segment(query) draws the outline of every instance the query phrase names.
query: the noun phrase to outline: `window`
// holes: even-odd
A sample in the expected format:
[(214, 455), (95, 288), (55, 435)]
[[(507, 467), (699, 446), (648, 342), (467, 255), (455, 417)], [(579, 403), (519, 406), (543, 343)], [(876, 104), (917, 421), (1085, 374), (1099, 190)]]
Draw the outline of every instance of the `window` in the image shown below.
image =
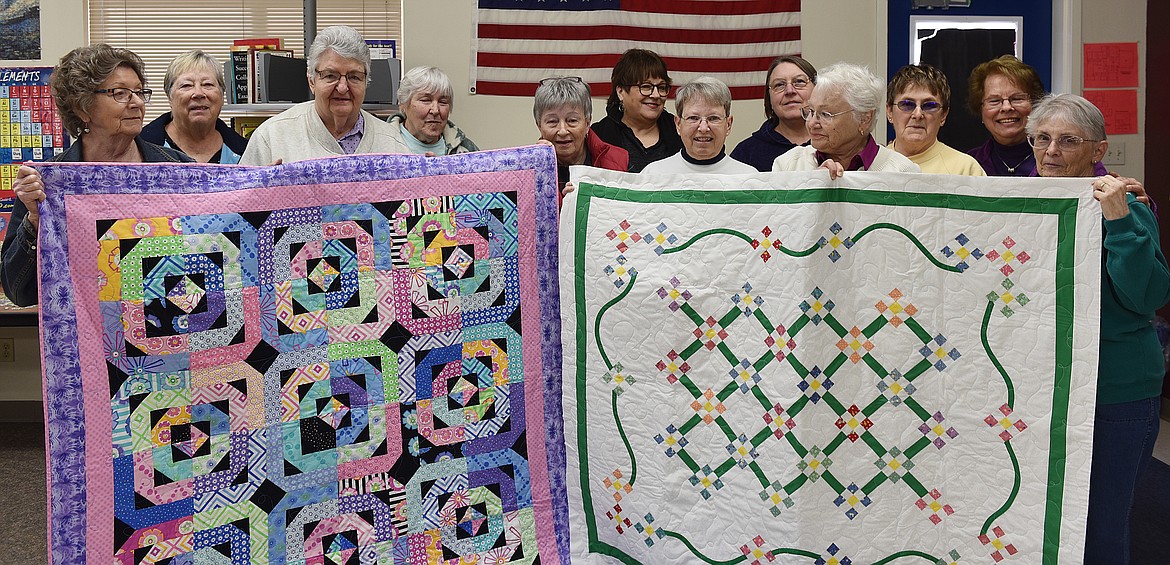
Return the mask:
[[(294, 50), (297, 57), (304, 57), (303, 0), (209, 0), (193, 3), (170, 0), (89, 0), (88, 12), (90, 43), (101, 42), (130, 49), (144, 59), (149, 85), (161, 95), (164, 74), (171, 59), (180, 52), (198, 48), (216, 57), (222, 63), (228, 60), (229, 48), (234, 39), (278, 37), (283, 39), (285, 48)], [(398, 43), (398, 57), (402, 59), (401, 24), (401, 0), (331, 0), (319, 3), (316, 17), (318, 29), (341, 24), (353, 26), (368, 39), (395, 39)], [(168, 110), (165, 96), (160, 96), (147, 107), (147, 121)]]

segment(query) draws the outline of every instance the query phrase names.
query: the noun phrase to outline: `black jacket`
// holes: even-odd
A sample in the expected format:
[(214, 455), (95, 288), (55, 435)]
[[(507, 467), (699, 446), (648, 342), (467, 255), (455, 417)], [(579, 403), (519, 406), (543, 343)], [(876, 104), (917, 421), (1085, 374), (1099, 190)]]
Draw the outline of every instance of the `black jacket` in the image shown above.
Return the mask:
[[(165, 146), (167, 139), (165, 126), (174, 120), (171, 111), (161, 115), (143, 128), (139, 137), (145, 141), (160, 146)], [(215, 127), (223, 139), (225, 145), (235, 153), (242, 156), (247, 146), (247, 140), (226, 124), (223, 120), (217, 119)], [(211, 162), (219, 163), (218, 154)]]
[(683, 145), (675, 124), (674, 116), (664, 110), (658, 118), (659, 142), (648, 148), (644, 147), (631, 128), (622, 122), (623, 113), (616, 107), (608, 107), (606, 117), (590, 126), (594, 132), (602, 141), (625, 149), (629, 155), (629, 172), (641, 172), (644, 167), (652, 162), (667, 158), (682, 150)]

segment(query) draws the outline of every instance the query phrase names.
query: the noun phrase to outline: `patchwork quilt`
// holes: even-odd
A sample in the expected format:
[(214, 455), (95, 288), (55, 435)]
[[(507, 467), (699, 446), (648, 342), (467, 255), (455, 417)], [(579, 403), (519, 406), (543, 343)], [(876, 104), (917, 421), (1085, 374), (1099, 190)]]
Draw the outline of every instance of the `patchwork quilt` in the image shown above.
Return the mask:
[(555, 159), (548, 147), (530, 147), (449, 157), (391, 156), (338, 157), (264, 168), (214, 166), (57, 164), (39, 166), (50, 195), (42, 210), (40, 285), (50, 472), (50, 549), (53, 563), (293, 564), (559, 563), (546, 445), (564, 445), (546, 429), (546, 415), (559, 422), (559, 387), (546, 396), (545, 373), (560, 371), (556, 291)]
[(575, 167), (576, 192), (564, 201), (560, 239), (564, 361), (563, 388), (571, 550), (573, 563), (882, 564), (1079, 563), (1083, 552), (1097, 363), (1102, 222), (1085, 180), (997, 179), (851, 172), (831, 183), (823, 172), (748, 176), (640, 176)]

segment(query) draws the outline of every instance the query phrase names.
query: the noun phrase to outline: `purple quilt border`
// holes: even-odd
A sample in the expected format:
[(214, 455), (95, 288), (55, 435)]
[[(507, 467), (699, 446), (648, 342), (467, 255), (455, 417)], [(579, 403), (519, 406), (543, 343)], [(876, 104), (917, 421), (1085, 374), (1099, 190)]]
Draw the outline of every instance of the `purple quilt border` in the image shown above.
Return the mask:
[[(565, 458), (561, 404), (561, 368), (555, 156), (548, 146), (531, 146), (431, 158), (413, 155), (364, 155), (302, 161), (274, 167), (243, 167), (206, 165), (121, 167), (117, 184), (109, 183), (109, 166), (95, 164), (37, 165), (48, 188), (46, 201), (41, 205), (40, 265), (41, 333), (50, 480), (50, 554), (52, 563), (85, 563), (86, 543), (85, 431), (75, 303), (69, 271), (58, 267), (68, 264), (64, 198), (68, 194), (185, 194), (320, 183), (319, 179), (334, 179), (338, 182), (358, 182), (499, 171), (534, 170), (536, 178), (537, 271), (542, 307), (541, 316), (542, 361), (545, 379), (546, 448), (557, 544), (562, 563), (569, 564), (567, 503), (564, 490)], [(211, 181), (228, 174), (239, 179), (230, 187)]]

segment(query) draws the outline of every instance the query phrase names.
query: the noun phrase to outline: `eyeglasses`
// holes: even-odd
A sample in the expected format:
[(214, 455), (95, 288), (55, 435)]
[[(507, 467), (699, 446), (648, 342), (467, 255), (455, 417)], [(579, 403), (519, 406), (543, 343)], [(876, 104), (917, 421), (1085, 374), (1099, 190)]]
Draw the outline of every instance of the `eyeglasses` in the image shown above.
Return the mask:
[(901, 111), (908, 114), (912, 114), (917, 108), (921, 108), (923, 113), (936, 113), (942, 109), (942, 104), (937, 101), (925, 101), (920, 104), (912, 100), (906, 99), (897, 102), (895, 105)]
[[(1092, 140), (1070, 135), (1062, 135), (1055, 139), (1057, 148), (1061, 151), (1074, 151), (1078, 149), (1080, 145), (1087, 142), (1092, 143), (1096, 143), (1102, 140)], [(1046, 134), (1027, 135), (1028, 143), (1036, 149), (1043, 150), (1047, 149), (1054, 140), (1052, 137)]]
[(831, 123), (835, 117), (851, 111), (849, 109), (834, 113), (824, 111), (816, 112), (812, 107), (803, 107), (801, 110), (801, 115), (806, 122), (815, 118), (824, 123)]
[(791, 81), (778, 80), (769, 87), (771, 91), (776, 94), (780, 94), (786, 91), (790, 85), (795, 91), (803, 91), (809, 88), (812, 83), (808, 80), (804, 78), (796, 78)]
[(350, 86), (359, 86), (367, 84), (368, 80), (368, 73), (357, 72), (353, 72), (343, 75), (335, 71), (328, 70), (324, 71), (316, 70), (315, 73), (318, 79), (327, 85), (332, 85), (337, 83), (344, 77), (347, 82)]
[(688, 126), (694, 127), (700, 125), (701, 122), (705, 121), (711, 127), (720, 127), (727, 119), (726, 117), (717, 115), (705, 116), (690, 115), (684, 117), (683, 120)]
[(665, 97), (668, 96), (671, 86), (667, 83), (654, 84), (650, 83), (642, 83), (637, 85), (629, 85), (629, 89), (637, 86), (640, 93), (644, 96), (651, 96), (656, 90), (661, 96)]
[(539, 80), (539, 85), (542, 86), (561, 81), (566, 81), (574, 83), (584, 83), (583, 78), (578, 76), (560, 76), (556, 77), (550, 77)]
[(145, 89), (133, 90), (128, 88), (116, 87), (117, 88), (97, 89), (92, 92), (96, 94), (107, 94), (113, 98), (116, 102), (125, 104), (130, 102), (132, 95), (136, 95), (145, 103), (149, 103), (153, 92), (152, 89)]
[(1001, 107), (1004, 102), (1008, 102), (1011, 107), (1018, 109), (1031, 104), (1032, 102), (1031, 98), (1023, 94), (1015, 95), (1008, 98), (990, 98), (983, 100), (984, 107), (988, 109), (997, 109)]

